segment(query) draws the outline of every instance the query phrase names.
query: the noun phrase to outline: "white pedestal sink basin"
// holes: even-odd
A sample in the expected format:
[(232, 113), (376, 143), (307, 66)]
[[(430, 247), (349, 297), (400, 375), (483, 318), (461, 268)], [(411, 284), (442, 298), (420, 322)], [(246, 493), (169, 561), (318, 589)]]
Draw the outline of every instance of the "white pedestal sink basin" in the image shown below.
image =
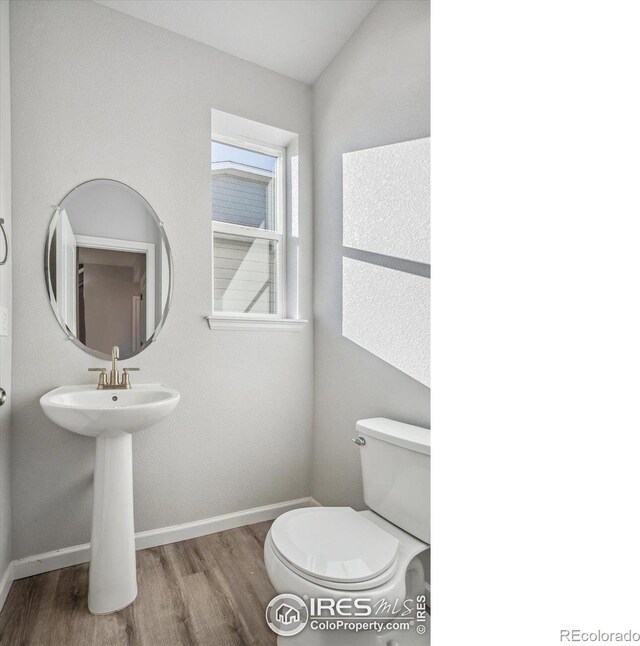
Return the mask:
[(93, 614), (107, 614), (126, 607), (136, 598), (137, 592), (133, 508), (132, 467), (132, 433), (154, 425), (173, 412), (181, 396), (176, 390), (161, 384), (137, 384), (126, 390), (97, 390), (94, 385), (65, 386), (52, 390), (40, 399), (40, 404), (48, 418), (69, 431), (96, 438), (96, 459), (94, 479), (94, 495), (88, 606)]

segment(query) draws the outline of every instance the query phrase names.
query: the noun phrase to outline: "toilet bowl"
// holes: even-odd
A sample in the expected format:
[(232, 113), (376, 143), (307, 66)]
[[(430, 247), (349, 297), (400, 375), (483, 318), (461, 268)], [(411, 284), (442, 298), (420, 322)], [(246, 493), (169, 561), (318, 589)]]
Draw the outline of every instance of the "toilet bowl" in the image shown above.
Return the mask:
[[(377, 612), (385, 608), (395, 608), (397, 617), (403, 608), (414, 609), (414, 605), (404, 605), (408, 599), (414, 604), (417, 597), (425, 592), (424, 572), (419, 555), (430, 547), (370, 511), (357, 512), (350, 508), (327, 508), (319, 507), (290, 511), (278, 518), (266, 538), (264, 552), (266, 568), (272, 584), (278, 593), (292, 593), (303, 599), (368, 599), (367, 603), (380, 618), (394, 616), (389, 612)], [(399, 635), (392, 635), (389, 630), (377, 635), (368, 631), (354, 635), (353, 631), (311, 631), (309, 627), (295, 637), (279, 637), (278, 644), (292, 646), (299, 644), (307, 646), (352, 646), (386, 644), (393, 638), (397, 644), (427, 644), (425, 636), (403, 635), (414, 631), (401, 631)], [(309, 528), (308, 539), (315, 533), (315, 540), (307, 542), (306, 558), (301, 559), (300, 544), (306, 542), (300, 531), (305, 524)], [(361, 559), (356, 558), (358, 553), (363, 555)]]
[[(417, 619), (416, 603), (424, 604), (425, 576), (420, 556), (429, 549), (428, 488), (430, 442), (428, 430), (378, 418), (359, 422), (357, 428), (365, 437), (360, 439), (365, 499), (372, 509), (358, 512), (349, 507), (312, 507), (287, 512), (275, 520), (265, 540), (264, 555), (268, 576), (278, 594), (294, 594), (312, 609), (309, 622), (302, 632), (292, 636), (278, 636), (278, 646), (424, 646), (429, 643), (428, 616)], [(360, 623), (376, 621), (385, 624), (384, 629), (313, 629), (314, 618), (317, 626), (338, 620)], [(322, 613), (312, 606), (318, 599), (335, 601), (324, 605)], [(403, 622), (403, 615), (414, 623), (410, 626), (386, 625), (390, 621)], [(347, 611), (342, 615), (335, 604), (338, 600)], [(405, 531), (400, 523), (413, 532)], [(359, 616), (352, 611), (357, 607)]]

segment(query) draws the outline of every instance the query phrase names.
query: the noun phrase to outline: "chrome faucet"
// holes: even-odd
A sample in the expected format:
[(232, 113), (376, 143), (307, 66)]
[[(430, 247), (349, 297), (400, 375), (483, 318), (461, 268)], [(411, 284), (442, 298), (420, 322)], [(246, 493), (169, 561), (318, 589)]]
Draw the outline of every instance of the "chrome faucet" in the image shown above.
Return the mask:
[(122, 372), (122, 378), (120, 378), (118, 367), (119, 351), (119, 346), (113, 346), (111, 355), (112, 357), (112, 366), (109, 375), (109, 379), (107, 382), (107, 370), (104, 368), (89, 368), (88, 371), (96, 371), (100, 372), (97, 389), (101, 390), (106, 389), (130, 389), (131, 387), (129, 372), (134, 371), (139, 371), (139, 368), (124, 368)]

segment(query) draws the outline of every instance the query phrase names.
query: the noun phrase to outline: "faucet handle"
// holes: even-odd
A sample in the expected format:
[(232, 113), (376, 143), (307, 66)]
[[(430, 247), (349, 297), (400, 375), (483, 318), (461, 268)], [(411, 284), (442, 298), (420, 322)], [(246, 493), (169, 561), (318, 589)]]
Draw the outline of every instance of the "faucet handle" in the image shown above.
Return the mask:
[(105, 368), (89, 368), (88, 371), (91, 371), (100, 372), (98, 384), (98, 388), (105, 386), (107, 382), (106, 377), (107, 372)]
[(134, 371), (140, 371), (140, 368), (123, 368), (123, 371), (121, 385), (127, 388), (131, 388), (131, 386), (129, 372)]

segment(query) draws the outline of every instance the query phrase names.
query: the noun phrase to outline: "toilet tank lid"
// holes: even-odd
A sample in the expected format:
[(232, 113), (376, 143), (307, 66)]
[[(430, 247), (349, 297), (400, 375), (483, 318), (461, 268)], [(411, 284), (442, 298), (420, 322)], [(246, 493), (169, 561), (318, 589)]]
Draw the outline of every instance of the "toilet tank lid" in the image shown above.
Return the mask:
[(364, 435), (368, 436), (414, 451), (424, 454), (430, 455), (430, 429), (427, 429), (380, 417), (360, 420), (356, 422), (356, 429)]

